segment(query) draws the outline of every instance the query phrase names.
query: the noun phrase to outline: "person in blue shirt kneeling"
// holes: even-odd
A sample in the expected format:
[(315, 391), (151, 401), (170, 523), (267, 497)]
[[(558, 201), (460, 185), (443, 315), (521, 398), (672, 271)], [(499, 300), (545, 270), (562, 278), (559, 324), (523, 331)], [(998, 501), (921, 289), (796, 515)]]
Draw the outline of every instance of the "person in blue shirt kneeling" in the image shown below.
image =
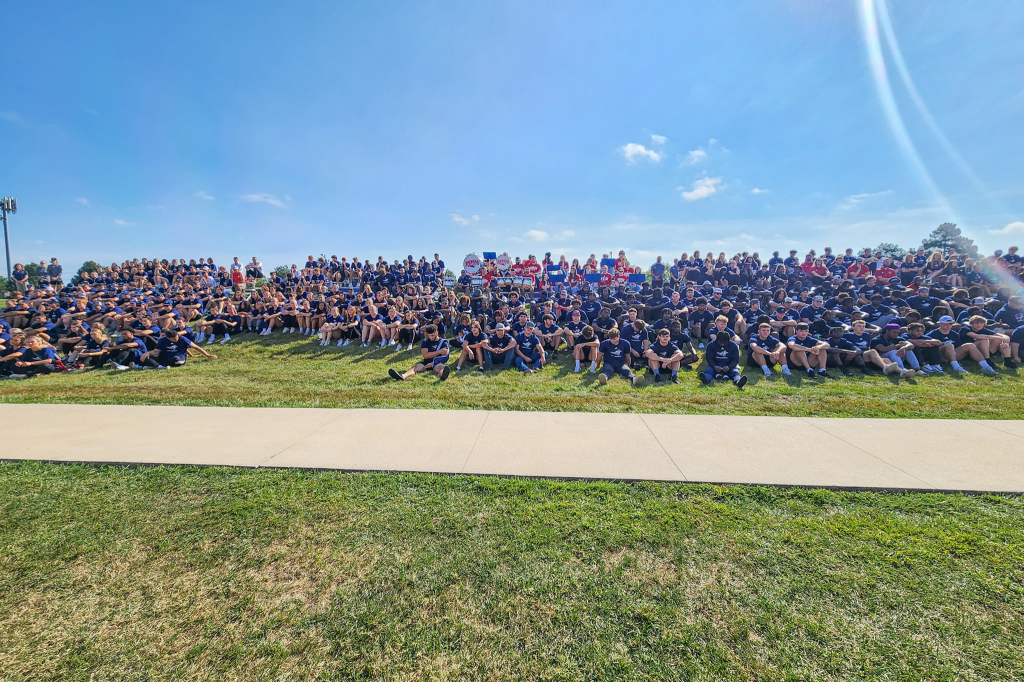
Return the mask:
[(730, 379), (738, 389), (742, 387), (747, 383), (747, 377), (742, 375), (738, 368), (740, 353), (737, 345), (728, 333), (720, 333), (708, 344), (705, 357), (707, 364), (706, 371), (697, 375), (702, 384), (710, 385), (717, 379)]

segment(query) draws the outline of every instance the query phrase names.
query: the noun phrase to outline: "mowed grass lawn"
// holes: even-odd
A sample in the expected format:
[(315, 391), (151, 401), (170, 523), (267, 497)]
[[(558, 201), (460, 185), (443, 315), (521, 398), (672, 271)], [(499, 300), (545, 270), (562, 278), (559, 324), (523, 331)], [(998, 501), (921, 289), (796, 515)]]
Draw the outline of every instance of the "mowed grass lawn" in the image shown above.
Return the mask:
[(1024, 501), (1021, 497), (883, 493), (645, 483), (582, 482), (272, 470), (89, 467), (32, 463), (0, 463), (0, 677), (6, 680), (244, 680), (364, 679), (583, 680), (1020, 680), (1024, 666)]
[(967, 376), (924, 377), (906, 381), (880, 375), (865, 377), (856, 371), (850, 379), (831, 369), (832, 379), (809, 379), (804, 376), (764, 378), (759, 370), (745, 369), (750, 382), (740, 391), (727, 382), (711, 387), (699, 386), (694, 370), (681, 372), (681, 385), (654, 384), (650, 378), (637, 390), (617, 376), (605, 387), (598, 386), (595, 374), (573, 374), (573, 361), (564, 354), (539, 374), (524, 375), (514, 370), (481, 374), (468, 368), (440, 384), (434, 375), (419, 376), (398, 385), (387, 376), (388, 368), (408, 369), (419, 353), (376, 348), (321, 348), (308, 337), (275, 335), (268, 339), (246, 334), (226, 345), (204, 346), (220, 358), (213, 362), (198, 356), (179, 370), (134, 372), (85, 370), (29, 380), (0, 382), (0, 402), (58, 402), (243, 406), (358, 407), (687, 413), (811, 416), (971, 418), (1024, 418), (1024, 373), (999, 367), (999, 376), (983, 376), (971, 362), (965, 365), (974, 372)]

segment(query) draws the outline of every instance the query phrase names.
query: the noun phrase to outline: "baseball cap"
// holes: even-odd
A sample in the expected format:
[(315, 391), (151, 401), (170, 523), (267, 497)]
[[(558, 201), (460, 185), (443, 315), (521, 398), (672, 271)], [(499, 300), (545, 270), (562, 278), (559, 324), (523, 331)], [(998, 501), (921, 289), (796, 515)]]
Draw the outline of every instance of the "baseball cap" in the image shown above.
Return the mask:
[(713, 293), (722, 293), (722, 289), (717, 287), (713, 289)]
[(939, 318), (938, 323), (942, 324), (944, 323), (948, 323), (952, 324), (954, 322), (954, 318), (950, 316), (943, 316)]
[(792, 303), (793, 301), (794, 300), (790, 297), (785, 297), (784, 299), (784, 303)]
[(495, 327), (495, 330), (505, 330), (506, 326), (502, 323), (498, 323)]
[(812, 300), (813, 301), (822, 301), (824, 300), (822, 296), (814, 296)]
[(973, 304), (976, 305), (985, 305), (987, 300), (983, 297), (978, 297), (973, 300)]
[(535, 327), (535, 323), (532, 321), (528, 321), (525, 326), (527, 328), (533, 328)]
[(999, 256), (1003, 255), (1003, 250), (999, 249), (994, 252), (994, 255)]

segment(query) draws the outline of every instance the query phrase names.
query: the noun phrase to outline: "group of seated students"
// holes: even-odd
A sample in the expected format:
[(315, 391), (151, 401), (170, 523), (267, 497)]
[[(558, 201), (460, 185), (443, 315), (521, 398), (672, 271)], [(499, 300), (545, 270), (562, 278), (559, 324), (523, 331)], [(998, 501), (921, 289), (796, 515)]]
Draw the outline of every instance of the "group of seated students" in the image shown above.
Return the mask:
[(848, 376), (853, 369), (905, 377), (967, 371), (960, 362), (972, 360), (983, 373), (996, 373), (995, 360), (1012, 369), (1020, 361), (1019, 346), (1024, 337), (1024, 309), (1021, 305), (1021, 260), (1012, 246), (1006, 255), (963, 257), (980, 276), (953, 283), (946, 264), (962, 262), (957, 253), (909, 253), (902, 260), (912, 275), (891, 269), (891, 260), (869, 253), (838, 255), (808, 253), (802, 264), (795, 255), (762, 263), (758, 254), (737, 254), (729, 263), (743, 263), (752, 277), (733, 278), (733, 266), (720, 272), (712, 259), (676, 258), (669, 267), (658, 258), (641, 284), (619, 275), (639, 271), (622, 252), (581, 266), (596, 282), (549, 276), (567, 265), (565, 259), (515, 259), (513, 266), (531, 279), (453, 277), (439, 257), (375, 262), (310, 256), (302, 267), (281, 268), (266, 276), (259, 260), (217, 267), (213, 259), (135, 260), (81, 274), (66, 285), (28, 286), (14, 295), (0, 314), (0, 377), (16, 379), (81, 368), (150, 369), (182, 366), (193, 353), (216, 359), (200, 344), (227, 343), (237, 334), (301, 334), (325, 346), (383, 347), (396, 352), (419, 350), (417, 361), (407, 372), (390, 371), (396, 381), (432, 370), (441, 381), (449, 378), (452, 349), (459, 350), (454, 369), (539, 371), (565, 351), (579, 373), (588, 364), (602, 386), (618, 374), (636, 386), (649, 374), (655, 382), (679, 383), (678, 371), (708, 365), (696, 375), (703, 384), (726, 379), (743, 386), (742, 362), (771, 376), (774, 367), (787, 376), (795, 370), (823, 378), (831, 367)]

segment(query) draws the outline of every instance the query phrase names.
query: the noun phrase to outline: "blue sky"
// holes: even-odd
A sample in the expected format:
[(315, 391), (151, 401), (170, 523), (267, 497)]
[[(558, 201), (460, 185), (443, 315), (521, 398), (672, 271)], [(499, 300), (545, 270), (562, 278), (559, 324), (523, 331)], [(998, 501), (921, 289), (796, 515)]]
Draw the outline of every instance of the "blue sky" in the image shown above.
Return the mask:
[(907, 0), (887, 7), (896, 44), (925, 114), (900, 75), (875, 3), (875, 25), (895, 106), (888, 107), (869, 59), (866, 2), (808, 0), (720, 3), (516, 2), (240, 3), (7, 3), (2, 58), (0, 194), (17, 196), (21, 211), (12, 218), (12, 257), (20, 262), (56, 256), (72, 267), (89, 258), (105, 263), (129, 257), (260, 257), (267, 265), (298, 261), (311, 252), (375, 258), (441, 253), (452, 263), (470, 251), (551, 252), (575, 256), (625, 247), (639, 262), (695, 249), (725, 251), (915, 244), (937, 224), (951, 219), (988, 251), (1024, 240), (1024, 2), (968, 3)]

